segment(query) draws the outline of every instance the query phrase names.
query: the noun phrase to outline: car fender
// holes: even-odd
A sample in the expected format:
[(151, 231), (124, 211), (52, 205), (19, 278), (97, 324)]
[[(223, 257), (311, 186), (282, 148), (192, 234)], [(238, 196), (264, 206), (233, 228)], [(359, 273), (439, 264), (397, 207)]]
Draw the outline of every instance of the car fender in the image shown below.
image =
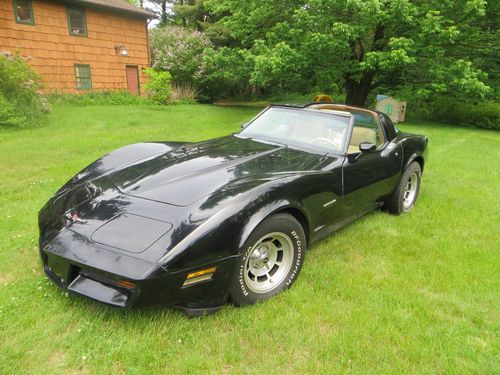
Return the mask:
[[(403, 146), (404, 154), (406, 154), (406, 150), (408, 150), (409, 154), (409, 155), (404, 163), (403, 171), (404, 171), (408, 168), (410, 164), (417, 160), (419, 158), (423, 160), (421, 161), (425, 164), (427, 155), (427, 150), (426, 145), (423, 145), (421, 150), (415, 150), (415, 146), (417, 145), (411, 145), (414, 147), (405, 147), (406, 145)], [(421, 166), (423, 172), (423, 167), (422, 163), (419, 162)]]
[(403, 153), (404, 157), (403, 162), (403, 167), (402, 171), (404, 172), (409, 166), (413, 162), (418, 158), (421, 158), (425, 164), (427, 153), (427, 148), (428, 138), (424, 136), (416, 135), (407, 133), (403, 133), (400, 135), (401, 139), (401, 144), (403, 148)]
[[(291, 202), (287, 200), (280, 200), (264, 206), (257, 210), (249, 219), (243, 227), (241, 231), (240, 240), (238, 246), (239, 251), (241, 252), (244, 244), (255, 229), (263, 220), (272, 215), (276, 213), (281, 211), (285, 211), (291, 209), (300, 211), (302, 215), (306, 218), (307, 222), (310, 222), (310, 220), (304, 209), (298, 204)], [(303, 228), (305, 233), (309, 228)]]
[[(232, 244), (231, 250), (226, 252), (226, 256), (238, 256), (245, 241), (258, 224), (269, 215), (285, 209), (297, 209), (309, 220), (300, 204), (287, 200), (275, 199), (268, 203), (261, 206), (259, 197), (266, 193), (271, 194), (275, 197), (279, 196), (278, 192), (273, 190), (275, 180), (256, 188), (239, 197), (221, 210), (214, 214), (186, 236), (163, 256), (159, 261), (160, 265), (165, 268), (181, 269), (186, 266), (186, 262), (196, 250), (203, 247), (203, 243), (214, 244), (224, 237), (225, 241), (220, 246)], [(245, 216), (241, 226), (234, 226)], [(221, 235), (221, 233), (229, 233), (229, 235)]]
[(417, 153), (414, 153), (410, 155), (407, 160), (404, 164), (403, 171), (404, 171), (408, 168), (411, 163), (413, 163), (418, 156)]

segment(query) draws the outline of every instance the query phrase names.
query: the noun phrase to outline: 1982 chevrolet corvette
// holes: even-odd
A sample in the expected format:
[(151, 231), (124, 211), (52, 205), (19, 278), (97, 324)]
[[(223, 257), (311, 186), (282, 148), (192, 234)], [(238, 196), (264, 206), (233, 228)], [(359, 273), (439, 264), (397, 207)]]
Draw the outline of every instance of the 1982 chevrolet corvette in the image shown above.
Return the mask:
[(39, 212), (40, 251), (45, 273), (57, 285), (70, 291), (110, 305), (129, 307), (137, 303), (163, 302), (175, 306), (192, 315), (214, 312), (230, 299), (237, 305), (246, 305), (270, 298), (290, 286), (297, 278), (303, 264), (306, 247), (373, 209), (384, 206), (390, 213), (399, 214), (410, 210), (416, 202), (427, 154), (427, 137), (398, 131), (386, 115), (371, 110), (325, 103), (312, 103), (304, 106), (272, 105), (262, 111), (237, 134), (197, 143), (161, 142), (130, 145), (111, 152), (84, 169), (63, 186)]

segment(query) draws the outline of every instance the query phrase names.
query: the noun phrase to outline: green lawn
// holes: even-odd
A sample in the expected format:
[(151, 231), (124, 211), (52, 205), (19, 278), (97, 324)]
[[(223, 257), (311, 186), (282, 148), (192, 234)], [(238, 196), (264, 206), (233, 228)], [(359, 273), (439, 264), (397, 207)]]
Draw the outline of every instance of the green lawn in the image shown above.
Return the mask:
[(99, 305), (86, 299), (67, 295), (49, 283), (42, 273), (37, 254), (37, 212), (55, 190), (79, 170), (104, 153), (123, 145), (147, 140), (178, 140), (193, 141), (224, 135), (238, 130), (239, 124), (251, 117), (259, 109), (197, 105), (162, 107), (144, 106), (54, 107), (48, 125), (40, 129), (0, 131), (0, 373), (177, 373), (328, 374), (341, 372), (364, 373), (499, 373), (500, 271), (499, 248), (500, 132), (447, 127), (436, 124), (404, 124), (401, 129), (427, 134), (430, 139), (430, 150), (419, 201), (411, 213), (398, 217), (381, 212), (369, 214), (310, 249), (302, 273), (292, 289), (266, 303), (246, 308), (226, 307), (216, 314), (200, 319), (189, 319), (177, 311), (166, 308), (152, 308), (123, 311)]

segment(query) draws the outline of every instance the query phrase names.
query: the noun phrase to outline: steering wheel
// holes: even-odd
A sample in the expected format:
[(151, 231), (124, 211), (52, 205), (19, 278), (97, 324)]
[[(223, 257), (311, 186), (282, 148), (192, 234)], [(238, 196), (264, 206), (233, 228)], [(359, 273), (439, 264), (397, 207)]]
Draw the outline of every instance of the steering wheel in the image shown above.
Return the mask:
[(336, 147), (338, 146), (337, 143), (327, 138), (321, 137), (317, 137), (319, 138), (316, 138), (311, 141), (312, 143), (316, 143), (325, 144), (325, 143), (330, 144)]

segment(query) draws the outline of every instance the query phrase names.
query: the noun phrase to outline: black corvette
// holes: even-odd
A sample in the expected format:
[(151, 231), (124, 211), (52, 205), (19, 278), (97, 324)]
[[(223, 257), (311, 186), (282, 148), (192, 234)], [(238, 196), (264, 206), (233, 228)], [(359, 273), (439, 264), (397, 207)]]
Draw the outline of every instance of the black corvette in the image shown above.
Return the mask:
[(60, 189), (39, 212), (40, 250), (45, 274), (60, 287), (110, 305), (129, 307), (135, 304), (160, 302), (175, 306), (192, 315), (214, 312), (230, 300), (241, 306), (270, 298), (291, 285), (299, 276), (307, 246), (372, 210), (384, 206), (390, 213), (399, 214), (412, 208), (417, 198), (427, 154), (427, 137), (399, 132), (386, 115), (371, 110), (324, 103), (313, 103), (305, 106), (274, 105), (267, 108), (246, 125), (240, 133), (198, 143), (163, 142), (134, 144), (111, 152), (81, 171)]

